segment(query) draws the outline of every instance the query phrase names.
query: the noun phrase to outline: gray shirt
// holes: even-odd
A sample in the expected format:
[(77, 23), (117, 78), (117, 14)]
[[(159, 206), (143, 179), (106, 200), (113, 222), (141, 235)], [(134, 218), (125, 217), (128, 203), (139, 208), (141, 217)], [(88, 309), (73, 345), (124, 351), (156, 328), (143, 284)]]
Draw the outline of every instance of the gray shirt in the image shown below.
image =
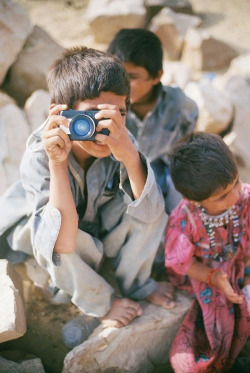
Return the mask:
[[(141, 196), (134, 201), (126, 169), (111, 156), (104, 158), (96, 159), (89, 169), (86, 175), (70, 152), (68, 163), (68, 173), (72, 192), (75, 203), (79, 211), (79, 228), (100, 239), (105, 233), (111, 215), (113, 220), (119, 215), (112, 211), (108, 211), (105, 207), (108, 201), (119, 198), (119, 209), (123, 206), (128, 214), (141, 221), (147, 223), (155, 222), (163, 214), (164, 204), (161, 192), (155, 181), (154, 174), (147, 159), (141, 155), (142, 160), (147, 170), (147, 180)], [(50, 171), (48, 164), (48, 158), (44, 150), (40, 149), (39, 151), (33, 152), (26, 150), (23, 157), (20, 168), (21, 180), (8, 189), (0, 199), (0, 236), (10, 228), (8, 240), (11, 247), (15, 250), (20, 250), (28, 253), (41, 254), (46, 260), (53, 261), (56, 266), (60, 263), (60, 256), (55, 254), (53, 250), (61, 226), (61, 214), (59, 210), (49, 204)], [(36, 134), (34, 141), (35, 146), (41, 144), (41, 134)], [(117, 225), (120, 221), (112, 222)]]
[(174, 143), (183, 136), (193, 131), (195, 127), (198, 115), (198, 109), (194, 101), (186, 96), (180, 88), (176, 87), (164, 86), (160, 83), (158, 88), (159, 90), (157, 102), (152, 111), (147, 114), (143, 120), (139, 119), (134, 112), (130, 110), (127, 115), (126, 122), (127, 127), (137, 140), (140, 151), (152, 162), (158, 159), (162, 159), (166, 165), (168, 162), (168, 153), (172, 148)]

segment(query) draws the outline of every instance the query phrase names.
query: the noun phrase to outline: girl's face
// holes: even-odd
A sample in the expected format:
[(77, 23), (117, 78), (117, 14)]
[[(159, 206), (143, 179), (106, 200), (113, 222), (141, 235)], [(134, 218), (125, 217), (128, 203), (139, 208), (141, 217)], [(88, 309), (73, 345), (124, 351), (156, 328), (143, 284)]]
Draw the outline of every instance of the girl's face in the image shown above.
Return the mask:
[(219, 215), (229, 209), (236, 203), (239, 198), (241, 190), (241, 182), (239, 176), (237, 176), (233, 183), (229, 184), (225, 189), (221, 187), (221, 188), (217, 189), (209, 198), (200, 202), (200, 205), (205, 208), (207, 213), (210, 215)]

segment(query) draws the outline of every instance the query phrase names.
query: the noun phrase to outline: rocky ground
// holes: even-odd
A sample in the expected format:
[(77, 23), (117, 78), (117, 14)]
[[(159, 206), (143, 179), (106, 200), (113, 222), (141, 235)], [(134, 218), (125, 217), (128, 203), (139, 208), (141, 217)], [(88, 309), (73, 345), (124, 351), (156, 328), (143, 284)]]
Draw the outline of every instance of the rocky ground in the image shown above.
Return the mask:
[[(17, 269), (24, 279), (24, 285), (27, 314), (27, 332), (22, 338), (1, 344), (2, 355), (13, 360), (18, 358), (18, 352), (14, 355), (13, 350), (21, 350), (28, 355), (33, 354), (41, 358), (45, 369), (47, 373), (57, 373), (61, 372), (65, 355), (69, 351), (63, 344), (61, 338), (61, 329), (62, 325), (80, 312), (72, 305), (53, 305), (48, 302), (43, 293), (30, 282), (26, 275), (24, 265), (17, 265)], [(44, 28), (61, 45), (67, 47), (79, 44), (98, 47), (104, 50), (105, 46), (94, 44), (87, 25), (80, 16), (84, 13), (89, 0), (15, 0), (27, 9), (33, 22)], [(232, 45), (241, 53), (249, 49), (250, 29), (249, 15), (250, 13), (250, 0), (191, 0), (194, 10), (203, 19), (203, 27), (207, 29), (210, 34)], [(11, 357), (9, 354), (8, 350), (12, 350)], [(166, 373), (166, 366), (164, 370)]]

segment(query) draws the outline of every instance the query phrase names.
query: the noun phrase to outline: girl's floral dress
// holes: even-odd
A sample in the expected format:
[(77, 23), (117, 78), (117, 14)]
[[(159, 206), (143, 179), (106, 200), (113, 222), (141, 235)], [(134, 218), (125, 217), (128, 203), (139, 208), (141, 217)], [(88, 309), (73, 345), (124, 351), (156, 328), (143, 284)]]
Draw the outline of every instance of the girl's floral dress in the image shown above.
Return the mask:
[[(209, 286), (205, 283), (190, 279), (185, 275), (193, 261), (197, 260), (207, 265), (211, 268), (219, 268), (227, 273), (230, 282), (235, 291), (240, 294), (244, 275), (244, 264), (243, 257), (250, 254), (250, 185), (243, 184), (241, 196), (235, 206), (236, 212), (239, 217), (239, 228), (234, 226), (232, 220), (225, 226), (214, 228), (216, 247), (211, 250), (209, 237), (200, 216), (200, 209), (195, 204), (183, 199), (172, 213), (169, 220), (166, 234), (165, 255), (165, 263), (170, 280), (174, 285), (186, 290), (193, 294), (195, 299), (190, 310), (186, 316), (171, 347), (170, 354), (170, 361), (176, 373), (221, 372), (228, 372), (233, 364), (235, 359), (245, 344), (250, 334), (250, 319), (245, 300), (241, 305), (230, 302), (219, 288)], [(234, 248), (232, 237), (235, 229), (238, 229), (239, 241)]]

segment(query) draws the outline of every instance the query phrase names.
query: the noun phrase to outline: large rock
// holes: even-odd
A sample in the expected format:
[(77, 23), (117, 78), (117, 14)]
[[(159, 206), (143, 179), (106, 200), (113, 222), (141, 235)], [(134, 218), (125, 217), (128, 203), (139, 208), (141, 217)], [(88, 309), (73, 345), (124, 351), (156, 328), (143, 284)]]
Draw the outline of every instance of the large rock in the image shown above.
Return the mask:
[(205, 30), (192, 28), (187, 31), (184, 43), (183, 52), (181, 58), (182, 61), (190, 65), (194, 70), (198, 71), (203, 70), (208, 71), (212, 70), (217, 70), (228, 67), (231, 60), (236, 57), (236, 53), (234, 49), (225, 43), (209, 35)]
[(15, 105), (10, 103), (4, 106), (0, 107), (0, 134), (1, 132), (0, 141), (0, 164), (4, 171), (5, 179), (5, 183), (9, 186), (19, 178), (19, 166), (22, 155), (25, 149), (26, 141), (30, 132), (30, 130), (25, 118), (23, 111)]
[(96, 42), (101, 43), (109, 43), (116, 33), (122, 28), (126, 28), (143, 27), (145, 22), (146, 11), (143, 0), (125, 0), (121, 1), (113, 0), (90, 0), (87, 10), (86, 17), (88, 21)]
[(104, 328), (100, 325), (89, 338), (89, 339), (69, 352), (65, 358), (63, 373), (74, 373), (125, 372), (133, 373), (138, 372), (154, 372), (156, 366), (167, 363), (169, 350), (171, 344), (184, 317), (190, 306), (192, 300), (187, 296), (179, 293), (177, 299), (177, 306), (172, 310), (164, 310), (163, 308), (143, 302), (143, 315), (132, 322), (129, 326), (118, 329), (116, 328)]
[(192, 14), (193, 12), (192, 5), (189, 0), (145, 0), (144, 3), (146, 7), (147, 13), (147, 20), (146, 24), (148, 25), (152, 18), (161, 11), (164, 7), (168, 7), (175, 11), (176, 12), (181, 13)]
[(151, 21), (150, 29), (160, 38), (163, 47), (169, 60), (179, 60), (183, 46), (185, 36), (189, 28), (196, 27), (201, 24), (201, 20), (199, 17), (185, 14), (179, 14), (166, 7), (161, 10)]
[(0, 262), (0, 302), (1, 306), (0, 319), (0, 343), (20, 337), (25, 334), (26, 330), (26, 321), (25, 312), (22, 295), (22, 280), (11, 265), (9, 264), (7, 260), (3, 259)]
[(171, 62), (165, 61), (163, 65), (163, 70), (164, 72), (161, 80), (164, 85), (176, 85), (183, 89), (185, 88), (188, 83), (191, 79), (192, 75), (190, 66), (187, 65), (178, 61), (174, 62)]
[(42, 90), (38, 90), (34, 92), (33, 92), (26, 102), (24, 107), (25, 113), (29, 123), (31, 130), (33, 131), (38, 127), (45, 121), (48, 116), (49, 112), (50, 98), (48, 91)]
[(233, 105), (235, 114), (234, 119), (233, 131), (235, 135), (232, 144), (232, 149), (236, 155), (240, 158), (243, 165), (249, 168), (250, 166), (250, 154), (249, 150), (250, 128), (250, 104), (249, 106), (250, 98), (250, 84), (249, 80), (239, 76), (229, 76), (227, 81), (225, 81), (224, 92), (227, 97)]
[(21, 6), (10, 0), (1, 0), (0, 3), (0, 66), (0, 84), (2, 83), (10, 66), (14, 63), (16, 59), (18, 54), (21, 50), (28, 36), (32, 29), (31, 23), (28, 15), (24, 9)]
[(246, 78), (250, 78), (250, 52), (243, 54), (235, 58), (231, 61), (230, 66), (227, 72), (228, 75), (238, 75), (242, 76)]
[(0, 107), (2, 107), (8, 104), (15, 104), (15, 100), (5, 93), (6, 92), (0, 91)]
[(0, 356), (0, 373), (8, 373), (6, 372), (15, 373), (45, 373), (41, 360), (37, 358), (28, 360), (22, 361), (18, 363), (13, 361), (8, 360)]
[(226, 130), (232, 120), (233, 114), (233, 107), (231, 103), (227, 97), (221, 92), (216, 89), (210, 82), (206, 81), (200, 81), (199, 83), (191, 82), (187, 85), (184, 92), (196, 102), (199, 109), (199, 115), (196, 127), (197, 130), (202, 131), (218, 134)]
[(47, 90), (47, 80), (46, 82), (47, 72), (49, 67), (55, 59), (61, 55), (63, 48), (52, 39), (44, 30), (37, 26), (35, 26), (33, 31), (26, 43), (14, 65), (13, 65), (9, 71), (8, 76), (3, 86), (6, 91), (22, 106), (26, 100), (35, 90), (42, 89)]

